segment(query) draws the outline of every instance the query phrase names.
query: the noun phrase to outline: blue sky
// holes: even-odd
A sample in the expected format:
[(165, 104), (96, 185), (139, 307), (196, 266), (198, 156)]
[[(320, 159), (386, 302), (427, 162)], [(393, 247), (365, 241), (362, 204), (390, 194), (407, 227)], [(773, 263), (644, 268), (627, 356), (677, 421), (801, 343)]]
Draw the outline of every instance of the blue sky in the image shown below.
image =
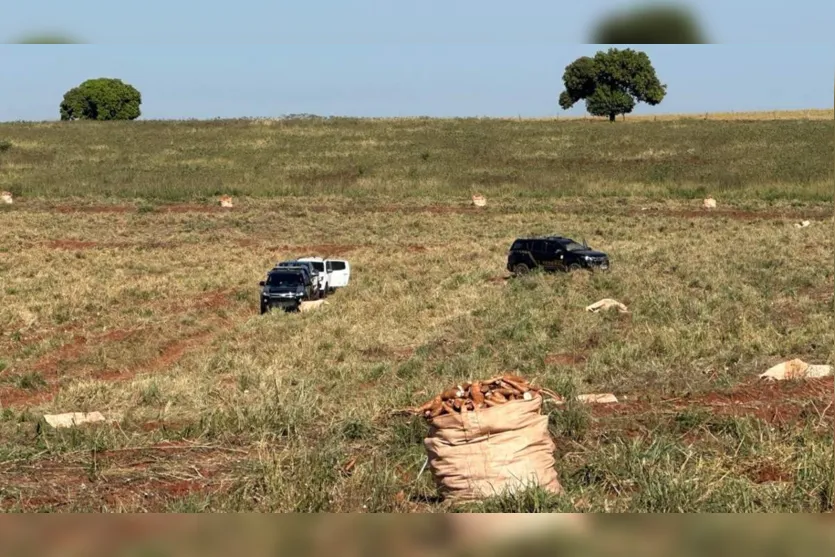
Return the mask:
[[(585, 113), (581, 103), (565, 113), (557, 105), (564, 67), (579, 56), (592, 54), (603, 46), (532, 43), (426, 44), (191, 46), (26, 45), (0, 45), (0, 121), (57, 119), (60, 100), (67, 90), (90, 77), (118, 77), (137, 87), (143, 95), (143, 118), (269, 117), (292, 113), (358, 116), (511, 116), (534, 117)], [(835, 78), (835, 48), (809, 45), (635, 45), (649, 54), (662, 81), (668, 85), (667, 98), (656, 108), (638, 104), (635, 114), (822, 108), (832, 107)]]
[[(137, 3), (96, 0), (19, 0), (0, 17), (0, 37), (7, 41), (24, 32), (53, 29), (71, 33), (90, 43), (133, 44), (166, 43), (190, 44), (363, 43), (514, 42), (523, 41), (577, 43), (586, 42), (589, 28), (600, 17), (618, 9), (645, 3), (649, 0), (420, 0), (238, 0), (231, 2), (216, 0), (147, 0)], [(835, 17), (835, 1), (826, 0), (666, 0), (692, 7), (708, 31), (711, 41), (720, 43), (833, 42), (831, 27)]]

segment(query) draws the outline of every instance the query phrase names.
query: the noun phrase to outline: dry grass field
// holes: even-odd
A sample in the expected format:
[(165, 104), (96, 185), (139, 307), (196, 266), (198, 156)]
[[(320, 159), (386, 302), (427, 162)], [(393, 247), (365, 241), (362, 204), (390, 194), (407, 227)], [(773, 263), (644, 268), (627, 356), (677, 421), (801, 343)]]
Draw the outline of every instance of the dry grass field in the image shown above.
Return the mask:
[[(488, 120), (329, 120), (0, 124), (0, 188), (14, 192), (16, 204), (0, 207), (0, 507), (5, 511), (483, 511), (819, 512), (833, 509), (833, 379), (761, 384), (756, 375), (786, 358), (833, 365), (833, 120), (689, 121), (619, 123)], [(514, 370), (568, 397), (578, 393), (613, 392), (622, 400), (618, 404), (547, 406), (565, 495), (554, 497), (535, 491), (458, 508), (439, 500), (424, 462), (423, 420), (391, 416), (390, 411), (424, 401), (454, 382)], [(346, 257), (353, 265), (352, 283), (311, 314), (258, 314), (258, 280), (276, 260), (313, 254)], [(546, 233), (583, 237), (612, 258), (611, 272), (506, 277), (507, 248), (517, 235)], [(44, 425), (43, 413), (100, 410), (111, 422), (62, 431)], [(628, 304), (631, 314), (590, 314), (583, 307), (606, 296)], [(482, 210), (467, 204), (474, 191), (488, 196)], [(220, 210), (217, 195), (233, 194), (235, 208)], [(700, 208), (707, 193), (720, 202), (713, 212)]]
[[(737, 121), (762, 121), (785, 120), (835, 120), (835, 109), (808, 109), (806, 110), (755, 111), (699, 113), (678, 114), (674, 113), (653, 115), (629, 115), (625, 118), (620, 117), (618, 121), (630, 122), (661, 121), (690, 120)], [(608, 118), (601, 118), (586, 115), (582, 116), (565, 118), (563, 115), (557, 120), (575, 119), (608, 121)]]

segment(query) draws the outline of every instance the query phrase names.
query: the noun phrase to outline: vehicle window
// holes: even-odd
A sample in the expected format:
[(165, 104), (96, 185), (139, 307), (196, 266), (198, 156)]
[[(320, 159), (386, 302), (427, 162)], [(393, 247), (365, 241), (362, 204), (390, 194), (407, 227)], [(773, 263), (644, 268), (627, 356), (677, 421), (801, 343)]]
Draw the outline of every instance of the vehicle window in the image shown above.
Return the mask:
[(325, 271), (324, 270), (324, 263), (320, 262), (312, 262), (312, 265), (316, 271), (321, 272)]
[(345, 262), (339, 261), (333, 261), (332, 263), (331, 261), (332, 270), (335, 271), (341, 271), (346, 269), (346, 266)]
[(570, 240), (563, 243), (563, 247), (568, 251), (574, 252), (572, 251), (583, 250), (587, 248), (573, 240)]
[(511, 250), (525, 250), (527, 249), (525, 240), (516, 240), (513, 244), (511, 248)]
[(302, 283), (303, 279), (301, 275), (294, 273), (272, 273), (268, 275), (267, 281), (267, 285), (272, 286), (290, 286)]
[(557, 242), (547, 242), (547, 251), (550, 253), (559, 253), (563, 251), (563, 249), (561, 245)]
[(547, 243), (544, 241), (540, 240), (536, 240), (531, 243), (533, 244), (532, 251), (537, 252), (545, 252), (547, 247)]

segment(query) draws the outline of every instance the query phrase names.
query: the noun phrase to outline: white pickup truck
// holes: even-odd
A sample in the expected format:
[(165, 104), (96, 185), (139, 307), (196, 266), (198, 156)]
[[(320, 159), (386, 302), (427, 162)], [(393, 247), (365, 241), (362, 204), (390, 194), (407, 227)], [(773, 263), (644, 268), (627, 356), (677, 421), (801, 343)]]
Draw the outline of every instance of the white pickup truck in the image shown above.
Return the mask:
[(348, 261), (339, 259), (324, 259), (320, 257), (303, 257), (296, 260), (302, 262), (310, 262), (319, 273), (319, 280), (320, 296), (324, 297), (338, 288), (344, 287), (348, 285), (350, 278), (350, 265)]

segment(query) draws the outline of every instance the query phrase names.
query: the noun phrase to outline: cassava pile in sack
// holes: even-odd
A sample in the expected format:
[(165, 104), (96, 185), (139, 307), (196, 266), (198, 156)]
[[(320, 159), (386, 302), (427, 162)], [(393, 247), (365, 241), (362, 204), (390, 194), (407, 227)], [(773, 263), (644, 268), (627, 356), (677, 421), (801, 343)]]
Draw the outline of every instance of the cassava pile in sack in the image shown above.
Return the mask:
[(424, 416), (430, 424), (429, 436), (424, 441), (429, 467), (443, 496), (456, 500), (469, 500), (512, 492), (528, 487), (537, 486), (554, 494), (562, 491), (555, 469), (553, 453), (555, 446), (548, 432), (548, 416), (541, 414), (542, 395), (560, 398), (552, 392), (534, 387), (521, 377), (506, 375), (487, 380), (461, 384), (446, 391), (412, 412)]

